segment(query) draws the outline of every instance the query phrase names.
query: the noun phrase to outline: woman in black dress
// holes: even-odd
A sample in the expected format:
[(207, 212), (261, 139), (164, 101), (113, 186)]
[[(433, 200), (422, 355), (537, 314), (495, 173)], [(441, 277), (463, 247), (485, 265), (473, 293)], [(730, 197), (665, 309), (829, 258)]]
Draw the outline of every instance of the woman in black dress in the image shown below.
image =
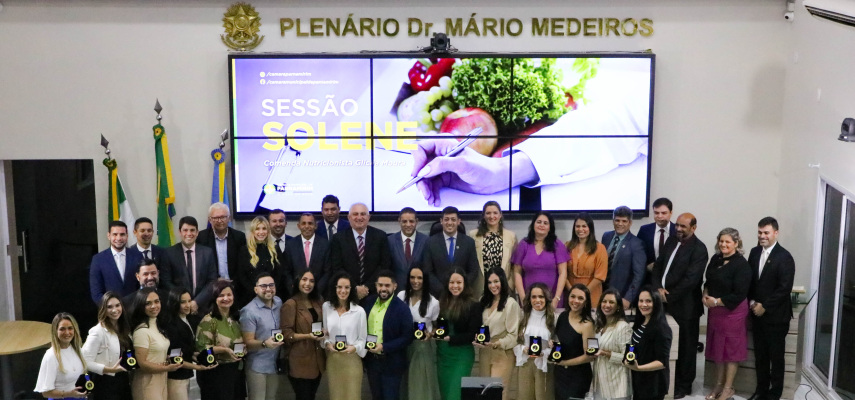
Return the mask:
[(249, 303), (255, 296), (254, 290), (256, 282), (256, 276), (261, 272), (269, 273), (273, 277), (276, 284), (276, 293), (282, 299), (289, 298), (290, 292), (283, 283), (283, 275), (280, 267), (281, 263), (278, 259), (277, 249), (270, 233), (270, 225), (266, 218), (260, 216), (254, 218), (251, 222), (246, 246), (239, 249), (238, 256), (238, 270), (236, 279), (235, 306), (239, 310)]
[(205, 367), (195, 363), (195, 332), (200, 319), (198, 316), (191, 314), (191, 299), (190, 292), (182, 286), (170, 289), (165, 309), (164, 329), (167, 337), (170, 341), (170, 349), (181, 349), (181, 355), (185, 360), (181, 368), (167, 374), (168, 400), (189, 400), (189, 381), (194, 375), (194, 370), (209, 370), (216, 366)]
[(624, 361), (624, 365), (632, 371), (633, 400), (663, 400), (669, 389), (669, 360), (672, 338), (672, 332), (666, 321), (660, 296), (657, 290), (647, 285), (640, 292), (637, 306), (641, 315), (635, 319), (630, 350), (636, 355), (633, 362)]
[(586, 393), (590, 391), (593, 375), (590, 363), (596, 359), (595, 355), (586, 355), (587, 339), (595, 337), (594, 323), (592, 319), (590, 292), (585, 284), (576, 284), (571, 287), (568, 298), (569, 310), (565, 310), (559, 317), (556, 328), (556, 339), (561, 343), (565, 360), (558, 362), (554, 372), (555, 394), (555, 400), (565, 400), (569, 398), (584, 398)]

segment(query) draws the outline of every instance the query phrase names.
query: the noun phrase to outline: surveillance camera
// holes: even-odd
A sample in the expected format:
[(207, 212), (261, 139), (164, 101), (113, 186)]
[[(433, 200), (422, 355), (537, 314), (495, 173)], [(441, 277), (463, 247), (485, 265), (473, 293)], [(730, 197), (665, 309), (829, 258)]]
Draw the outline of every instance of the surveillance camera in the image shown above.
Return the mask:
[(838, 140), (846, 142), (855, 142), (855, 118), (845, 118), (842, 124), (841, 128), (841, 132)]
[(794, 12), (786, 12), (784, 15), (784, 19), (791, 22), (794, 18)]

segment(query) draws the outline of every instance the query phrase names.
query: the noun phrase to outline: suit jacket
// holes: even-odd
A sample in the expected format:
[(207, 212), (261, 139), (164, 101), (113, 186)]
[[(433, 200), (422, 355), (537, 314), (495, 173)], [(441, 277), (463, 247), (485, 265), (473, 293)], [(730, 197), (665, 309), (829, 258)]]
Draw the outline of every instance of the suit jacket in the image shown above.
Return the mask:
[(297, 277), (302, 275), (307, 269), (311, 270), (314, 276), (316, 285), (319, 289), (319, 292), (325, 295), (327, 287), (327, 281), (330, 277), (329, 268), (329, 243), (327, 239), (319, 236), (316, 232), (310, 256), (310, 265), (307, 267), (303, 246), (303, 239), (301, 234), (287, 241), (285, 254), (280, 257), (283, 265), (283, 279), (285, 287), (289, 289), (290, 293), (297, 293)]
[[(646, 270), (646, 253), (642, 241), (630, 232), (627, 232), (618, 250), (610, 267), (608, 281), (609, 287), (615, 288), (620, 292), (622, 297), (631, 303), (635, 303), (640, 289), (642, 287)], [(615, 235), (615, 231), (610, 231), (603, 234), (601, 243), (608, 248), (614, 239)]]
[(749, 290), (748, 299), (762, 304), (766, 311), (761, 317), (754, 317), (766, 323), (788, 323), (792, 316), (791, 292), (793, 287), (795, 268), (794, 260), (789, 252), (778, 243), (777, 243), (772, 250), (767, 260), (761, 275), (759, 271), (759, 263), (763, 247), (759, 246), (752, 248), (748, 260), (753, 272), (752, 283)]
[[(656, 261), (655, 250), (655, 246), (659, 241), (655, 238), (659, 228), (657, 226), (655, 222), (641, 226), (638, 231), (637, 236), (642, 242), (646, 253), (646, 265)], [(669, 237), (676, 237), (676, 229), (674, 223), (670, 223)]]
[[(386, 371), (401, 371), (407, 368), (407, 350), (413, 339), (413, 318), (408, 306), (394, 294), (390, 299), (390, 303), (384, 317), (382, 326), (383, 338), (383, 350), (384, 360), (379, 360), (372, 356), (368, 355), (364, 358), (365, 364), (370, 368), (374, 362)], [(366, 317), (370, 319), (370, 313), (378, 298), (377, 294), (364, 298), (361, 306), (365, 309)]]
[(422, 262), (424, 266), (426, 274), (430, 276), (431, 282), (431, 293), (439, 299), (450, 277), (451, 272), (455, 266), (463, 269), (466, 274), (467, 284), (475, 288), (481, 274), (475, 250), (475, 243), (472, 238), (458, 233), (455, 243), (454, 262), (449, 261), (444, 234), (438, 234), (428, 238), (427, 245)]
[(189, 275), (189, 271), (187, 267), (185, 250), (182, 243), (178, 243), (166, 249), (172, 264), (175, 266), (174, 270), (176, 274), (170, 277), (173, 287), (178, 286), (184, 287), (190, 291), (200, 310), (199, 313), (203, 315), (202, 311), (207, 310), (209, 302), (213, 295), (211, 286), (218, 278), (218, 270), (214, 251), (207, 247), (198, 245), (195, 246), (196, 290), (194, 291), (191, 282), (192, 275)]
[(659, 361), (664, 365), (665, 369), (647, 372), (632, 371), (633, 395), (642, 398), (662, 398), (668, 391), (670, 383), (669, 360), (672, 343), (672, 331), (664, 318), (658, 323), (650, 322), (635, 349), (637, 365), (643, 365), (655, 361)]
[(411, 246), (411, 261), (407, 262), (405, 257), (404, 244), (401, 231), (399, 231), (388, 235), (388, 243), (392, 253), (393, 272), (395, 273), (399, 289), (403, 290), (408, 280), (408, 275), (413, 263), (417, 262), (421, 262), (428, 236), (417, 231), (415, 233), (415, 239)]
[[(284, 234), (282, 238), (281, 237), (283, 246), (287, 245), (287, 241), (292, 239), (293, 237), (289, 235), (285, 234)], [(283, 249), (280, 249), (277, 245), (276, 247), (276, 251), (277, 249), (278, 256), (281, 260), (284, 253)], [(272, 238), (274, 242), (274, 246), (275, 244), (275, 238)]]
[(360, 281), (360, 265), (356, 241), (354, 237), (354, 230), (350, 227), (339, 231), (334, 237), (330, 244), (330, 267), (332, 271), (346, 270), (358, 285), (366, 285), (372, 294), (376, 292), (375, 284), (378, 273), (382, 270), (391, 268), (391, 254), (386, 233), (379, 229), (368, 226), (364, 234), (365, 240), (364, 261), (362, 267), (364, 267), (364, 278)]
[[(289, 354), (290, 373), (292, 377), (303, 379), (313, 379), (319, 377), (318, 370), (322, 375), (325, 370), (325, 353), (323, 347), (313, 340), (292, 340), (293, 334), (308, 334), (312, 332), (311, 328), (313, 321), (310, 310), (292, 298), (286, 301), (280, 309), (280, 328), (285, 338), (284, 351)], [(318, 315), (318, 322), (323, 321), (323, 312), (321, 302), (315, 301), (311, 303)]]
[[(328, 233), (326, 227), (325, 221), (323, 219), (317, 221), (316, 235), (317, 235), (326, 239), (331, 242), (331, 238), (328, 237)], [(337, 227), (336, 233), (343, 231), (350, 228), (350, 224), (347, 218), (340, 218)]]
[[(238, 267), (238, 253), (241, 247), (247, 246), (247, 242), (245, 233), (232, 228), (228, 226), (227, 245), (227, 261), (229, 276), (233, 281), (236, 277)], [(216, 237), (212, 227), (199, 232), (196, 243), (208, 247), (213, 250), (215, 266), (219, 264), (218, 256), (216, 246)]]
[[(669, 293), (666, 297), (665, 310), (676, 319), (684, 319), (696, 318), (703, 314), (702, 293), (702, 283), (706, 266), (709, 258), (706, 246), (694, 235), (693, 235), (682, 243), (675, 256), (667, 275), (664, 287)], [(669, 260), (678, 242), (676, 235), (669, 237), (665, 244), (665, 251), (661, 253), (654, 266), (652, 284), (655, 288), (662, 288), (662, 278), (664, 274)]]
[[(501, 267), (505, 273), (512, 293), (514, 293), (514, 277), (511, 263), (511, 259), (518, 243), (517, 238), (515, 233), (507, 228), (503, 228), (502, 243), (502, 260)], [(475, 243), (475, 251), (482, 278), (486, 272), (483, 261), (483, 249), (484, 237), (477, 236), (478, 229), (474, 229), (469, 232), (469, 236), (472, 237)], [(474, 284), (473, 289), (475, 289), (476, 294), (483, 291), (483, 278), (481, 281)], [(480, 299), (480, 296), (475, 297)]]
[[(169, 257), (168, 256), (165, 248), (152, 244), (150, 246), (149, 258), (154, 261), (159, 273), (160, 282), (159, 287), (165, 289), (171, 289), (171, 286), (168, 286), (168, 281), (165, 277), (170, 278), (173, 273), (173, 267)], [(137, 253), (141, 260), (143, 257), (136, 244), (129, 247), (127, 251)]]
[(139, 285), (135, 276), (137, 263), (141, 260), (141, 256), (139, 252), (134, 253), (129, 250), (125, 250), (125, 267), (124, 280), (120, 274), (110, 247), (94, 256), (91, 261), (89, 274), (90, 286), (90, 294), (92, 299), (95, 304), (100, 304), (102, 296), (108, 291), (113, 291), (118, 293), (122, 297), (137, 290)]

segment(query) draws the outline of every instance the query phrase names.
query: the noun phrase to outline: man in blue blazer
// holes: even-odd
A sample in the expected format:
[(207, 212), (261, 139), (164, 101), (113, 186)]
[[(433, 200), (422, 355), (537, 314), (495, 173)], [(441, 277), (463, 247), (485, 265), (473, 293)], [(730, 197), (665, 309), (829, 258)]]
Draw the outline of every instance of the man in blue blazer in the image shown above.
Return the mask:
[(647, 272), (652, 271), (653, 264), (660, 254), (660, 247), (663, 247), (668, 238), (676, 235), (676, 225), (670, 221), (672, 214), (673, 204), (668, 198), (658, 198), (653, 204), (654, 223), (647, 224), (640, 227), (637, 236), (643, 243), (646, 255)]
[(100, 304), (102, 296), (108, 291), (118, 292), (121, 297), (138, 290), (138, 283), (134, 273), (141, 257), (138, 253), (127, 252), (126, 248), (128, 233), (127, 225), (121, 221), (111, 221), (109, 225), (108, 239), (110, 243), (110, 248), (97, 254), (92, 258), (89, 275), (90, 279), (90, 294), (94, 304)]
[(347, 230), (350, 226), (348, 219), (340, 217), (340, 210), (339, 199), (333, 195), (326, 195), (322, 201), (322, 220), (318, 222), (317, 235), (330, 241), (335, 234), (341, 231)]
[(399, 214), (398, 221), (401, 227), (399, 232), (388, 234), (389, 245), (392, 253), (393, 270), (396, 276), (397, 282), (401, 282), (401, 288), (405, 287), (408, 277), (409, 271), (414, 262), (421, 262), (424, 251), (425, 245), (428, 239), (427, 235), (416, 231), (418, 220), (415, 209), (406, 206)]
[[(136, 239), (136, 244), (127, 248), (129, 253), (138, 253), (140, 258), (152, 260), (157, 268), (159, 274), (165, 274), (172, 277), (175, 273), (165, 248), (152, 244), (153, 234), (154, 234), (153, 223), (148, 217), (141, 217), (136, 220), (134, 224), (133, 233)], [(171, 282), (161, 281), (158, 287), (167, 290), (172, 288)], [(163, 272), (165, 270), (169, 271)]]
[(394, 295), (397, 287), (395, 275), (391, 270), (384, 270), (379, 272), (376, 284), (377, 294), (366, 297), (362, 302), (362, 306), (365, 310), (368, 321), (368, 335), (377, 336), (376, 348), (370, 349), (364, 358), (364, 362), (368, 375), (369, 386), (374, 400), (399, 400), (402, 377), (407, 368), (407, 349), (413, 339), (413, 319), (408, 306), (401, 300)]
[(613, 213), (613, 225), (615, 230), (603, 233), (601, 243), (606, 246), (608, 257), (608, 275), (603, 287), (611, 287), (619, 291), (623, 300), (624, 309), (629, 309), (636, 299), (643, 282), (646, 270), (646, 255), (642, 241), (630, 232), (633, 214), (631, 209), (625, 206), (619, 206)]

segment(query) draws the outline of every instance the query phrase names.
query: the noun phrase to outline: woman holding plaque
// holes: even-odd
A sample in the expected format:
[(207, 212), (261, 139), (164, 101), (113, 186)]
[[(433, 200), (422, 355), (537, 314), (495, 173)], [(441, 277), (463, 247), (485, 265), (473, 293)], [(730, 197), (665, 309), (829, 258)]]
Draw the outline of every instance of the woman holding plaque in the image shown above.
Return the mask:
[(86, 388), (76, 385), (77, 380), (86, 370), (86, 362), (81, 349), (81, 341), (79, 329), (76, 320), (68, 313), (59, 313), (54, 317), (51, 327), (51, 346), (42, 358), (37, 381), (34, 391), (40, 393), (43, 397), (55, 399), (87, 398)]
[(549, 299), (553, 298), (546, 284), (541, 282), (537, 282), (528, 287), (529, 296), (526, 300), (516, 339), (517, 344), (514, 348), (516, 359), (516, 364), (519, 368), (518, 400), (550, 400), (554, 398), (553, 374), (548, 362), (548, 358), (552, 347), (552, 338), (555, 332), (555, 319), (553, 302)]
[(314, 275), (310, 270), (306, 270), (298, 279), (296, 286), (297, 290), (294, 296), (286, 301), (280, 311), (280, 327), (287, 347), (289, 368), (288, 378), (298, 399), (314, 400), (323, 374), (326, 368), (326, 356), (323, 349), (324, 335), (316, 336), (312, 333), (312, 324), (323, 322), (323, 301), (317, 287)]
[[(474, 239), (477, 258), (481, 271), (478, 282), (473, 283), (473, 288), (480, 291), (484, 286), (483, 282), (489, 270), (495, 268), (502, 269), (510, 279), (509, 283), (513, 292), (514, 277), (512, 269), (511, 258), (517, 245), (516, 233), (503, 227), (503, 218), (499, 203), (491, 200), (484, 204), (481, 218), (478, 224), (478, 228), (469, 232), (469, 236)], [(476, 293), (477, 299), (483, 293)]]
[(534, 217), (529, 227), (528, 235), (519, 244), (512, 258), (516, 290), (519, 296), (520, 301), (524, 303), (526, 296), (525, 289), (537, 282), (545, 283), (554, 296), (551, 300), (554, 310), (562, 306), (561, 296), (565, 286), (569, 256), (564, 245), (555, 235), (556, 226), (553, 217), (548, 212), (539, 212)]
[(747, 359), (747, 336), (746, 321), (749, 311), (747, 296), (752, 277), (752, 270), (743, 254), (742, 243), (738, 230), (731, 228), (725, 228), (717, 236), (716, 254), (712, 256), (706, 271), (706, 279), (703, 300), (704, 305), (709, 308), (706, 352), (705, 357), (716, 364), (715, 374), (717, 384), (706, 398), (708, 400), (726, 400), (734, 395), (733, 383), (738, 367), (738, 363)]
[(623, 301), (618, 290), (610, 288), (603, 293), (597, 312), (596, 329), (599, 336), (599, 350), (594, 365), (594, 393), (597, 400), (611, 400), (620, 399), (627, 400), (632, 396), (630, 371), (622, 366), (626, 344), (630, 342), (632, 334), (632, 329), (626, 321), (623, 305)]
[[(414, 339), (408, 349), (408, 360), (409, 368), (404, 377), (403, 392), (405, 397), (409, 400), (440, 400), (440, 395), (438, 384), (436, 365), (436, 343), (430, 339), (433, 327), (431, 323), (439, 317), (439, 301), (430, 294), (430, 279), (426, 279), (424, 272), (419, 262), (414, 262), (404, 291), (398, 292), (398, 297), (407, 304), (410, 309), (414, 323)], [(419, 324), (424, 324), (424, 329), (419, 329)]]
[(592, 304), (599, 301), (603, 288), (603, 283), (608, 275), (608, 255), (605, 246), (596, 240), (593, 219), (586, 213), (581, 213), (575, 220), (571, 240), (566, 243), (566, 247), (570, 254), (571, 261), (568, 266), (567, 281), (567, 287), (571, 287), (576, 284), (582, 284), (586, 286), (590, 294), (588, 301)]
[(481, 310), (479, 304), (474, 301), (471, 293), (472, 289), (466, 279), (466, 274), (462, 269), (455, 267), (452, 271), (447, 285), (443, 291), (441, 299), (439, 317), (445, 320), (447, 332), (442, 336), (435, 330), (439, 327), (434, 327), (436, 334), (434, 337), (437, 342), (437, 362), (436, 366), (439, 383), (440, 393), (443, 400), (461, 400), (461, 391), (462, 377), (471, 375), (471, 371), (474, 364), (474, 349), (472, 342), (476, 335), (481, 324)]
[(564, 359), (555, 366), (555, 394), (557, 399), (578, 398), (584, 398), (586, 393), (590, 391), (593, 375), (590, 363), (596, 359), (595, 355), (587, 353), (589, 338), (595, 338), (595, 327), (591, 317), (591, 297), (587, 286), (577, 283), (571, 287), (568, 296), (568, 308), (558, 318), (556, 329), (557, 340), (562, 344)]
[[(123, 357), (128, 358), (128, 352), (133, 349), (130, 336), (130, 329), (124, 315), (121, 300), (115, 292), (108, 291), (102, 297), (98, 312), (99, 323), (90, 329), (86, 341), (83, 345), (82, 350), (86, 365), (93, 381), (99, 389), (93, 393), (92, 399), (131, 399), (131, 393), (129, 376), (127, 371), (120, 363)], [(134, 361), (129, 361), (130, 364), (137, 365), (133, 356)]]
[(508, 400), (512, 372), (515, 365), (514, 347), (517, 343), (517, 336), (520, 318), (520, 308), (517, 302), (510, 296), (511, 292), (504, 270), (500, 268), (492, 268), (487, 270), (483, 293), (480, 303), (483, 310), (482, 315), (482, 325), (489, 330), (489, 340), (483, 344), (478, 342), (477, 337), (473, 344), (479, 348), (479, 362), (480, 376), (487, 377), (501, 377), (503, 384), (503, 399)]
[(289, 292), (282, 283), (282, 275), (280, 271), (280, 261), (277, 256), (278, 253), (270, 232), (270, 226), (268, 221), (265, 217), (257, 216), (251, 222), (246, 246), (239, 249), (238, 254), (238, 271), (236, 279), (237, 289), (240, 298), (236, 299), (236, 308), (239, 310), (252, 301), (255, 296), (256, 276), (261, 272), (267, 272), (274, 278), (276, 285), (276, 293), (282, 298), (287, 298)]
[(197, 328), (195, 350), (200, 353), (198, 357), (203, 357), (207, 352), (211, 348), (218, 367), (208, 370), (199, 371), (196, 378), (200, 388), (201, 397), (206, 400), (225, 400), (242, 399), (246, 397), (246, 387), (242, 369), (242, 364), (241, 356), (236, 353), (234, 349), (239, 344), (243, 347), (243, 341), (239, 319), (239, 311), (235, 304), (234, 289), (231, 283), (226, 280), (215, 281), (212, 287), (213, 295), (209, 304), (209, 313), (203, 317)]
[(637, 305), (640, 315), (636, 317), (633, 327), (632, 337), (625, 358), (624, 365), (632, 371), (632, 382), (633, 400), (663, 400), (669, 388), (669, 360), (672, 338), (672, 333), (665, 318), (662, 301), (658, 291), (650, 286), (641, 289)]
[(189, 400), (189, 383), (195, 371), (209, 370), (217, 366), (204, 366), (194, 363), (195, 345), (195, 332), (200, 320), (198, 316), (191, 314), (191, 297), (189, 291), (182, 287), (177, 287), (170, 290), (164, 313), (165, 317), (164, 322), (166, 335), (170, 342), (170, 353), (175, 349), (181, 349), (180, 357), (184, 360), (182, 368), (167, 374), (167, 387), (169, 400)]
[(367, 337), (367, 317), (363, 308), (358, 305), (358, 297), (354, 281), (348, 273), (342, 270), (335, 274), (330, 282), (329, 300), (323, 304), (323, 325), (327, 332), (325, 343), (327, 354), (329, 391), (331, 400), (361, 400), (363, 373), (362, 359), (367, 352), (365, 345)]
[(162, 321), (161, 308), (161, 300), (155, 288), (145, 287), (134, 294), (131, 310), (133, 310), (129, 324), (134, 327), (133, 336), (133, 341), (135, 357), (140, 369), (133, 374), (132, 390), (133, 398), (149, 400), (167, 400), (168, 396), (167, 381), (167, 374), (181, 368), (182, 364), (167, 364), (167, 358), (170, 342), (166, 335)]

